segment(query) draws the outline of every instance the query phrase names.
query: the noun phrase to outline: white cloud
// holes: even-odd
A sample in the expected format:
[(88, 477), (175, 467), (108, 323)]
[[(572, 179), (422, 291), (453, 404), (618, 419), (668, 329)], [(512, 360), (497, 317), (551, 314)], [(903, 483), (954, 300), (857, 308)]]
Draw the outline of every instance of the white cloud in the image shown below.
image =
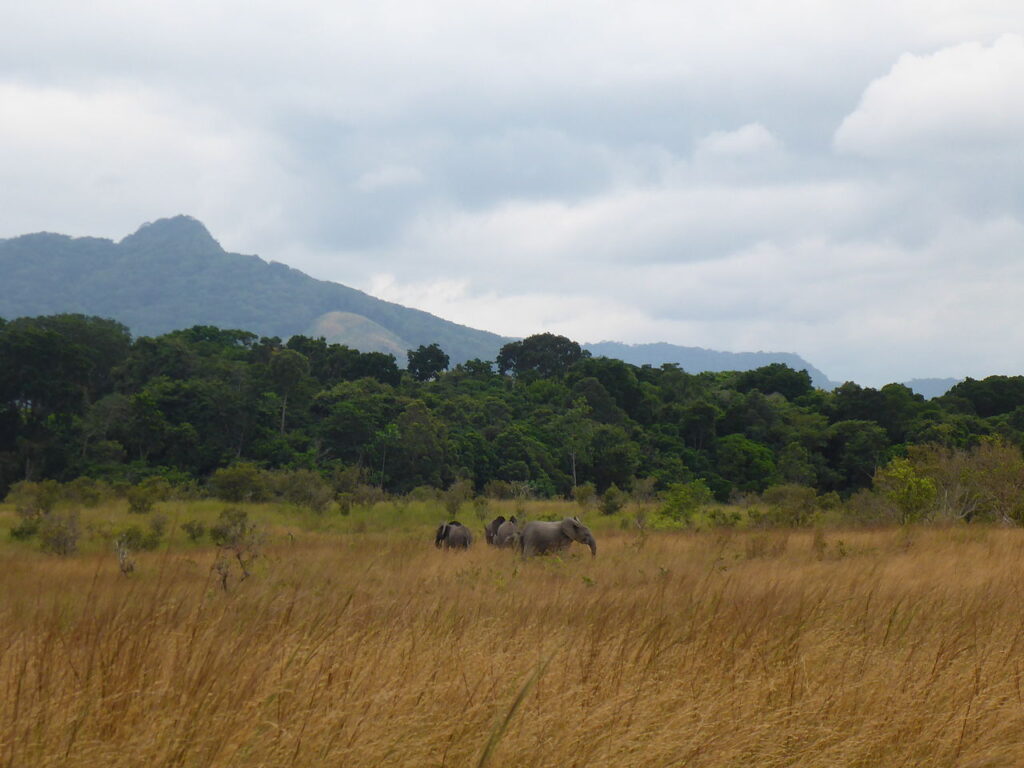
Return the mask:
[(886, 75), (873, 81), (865, 91), (856, 110), (845, 118), (835, 134), (835, 146), (842, 151), (873, 156), (925, 154), (936, 160), (935, 152), (957, 152), (964, 149), (991, 151), (1005, 151), (1007, 144), (1020, 148), (1024, 129), (1024, 37), (1007, 33), (988, 46), (973, 42), (947, 47), (929, 55), (904, 54)]
[(731, 157), (752, 155), (774, 151), (780, 148), (780, 143), (777, 138), (760, 123), (751, 123), (732, 131), (717, 131), (710, 134), (699, 141), (697, 149), (697, 154), (727, 156)]

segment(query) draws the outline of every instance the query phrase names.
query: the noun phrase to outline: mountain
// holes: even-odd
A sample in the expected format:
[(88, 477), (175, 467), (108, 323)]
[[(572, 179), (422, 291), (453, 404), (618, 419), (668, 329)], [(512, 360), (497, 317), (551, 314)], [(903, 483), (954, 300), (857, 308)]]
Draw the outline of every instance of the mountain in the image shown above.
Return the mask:
[[(195, 325), (212, 325), (286, 339), (296, 334), (319, 337), (360, 350), (393, 353), (401, 366), (405, 363), (405, 350), (438, 342), (454, 364), (473, 358), (494, 360), (501, 346), (513, 339), (450, 322), (430, 314), (378, 299), (339, 283), (318, 280), (278, 262), (225, 251), (201, 222), (186, 215), (150, 222), (117, 243), (108, 239), (41, 233), (0, 240), (0, 317), (10, 318), (64, 313), (79, 313), (116, 319), (128, 326), (135, 335), (156, 335)], [(661, 343), (631, 345), (613, 342), (584, 345), (592, 354), (618, 358), (634, 365), (676, 363), (688, 372), (750, 369), (777, 362), (808, 371), (816, 387), (834, 388), (826, 375), (793, 353), (735, 353)]]
[(916, 378), (903, 383), (916, 393), (921, 395), (927, 400), (944, 395), (950, 388), (964, 380), (956, 378)]
[(834, 389), (837, 385), (822, 372), (796, 354), (772, 352), (726, 352), (694, 347), (679, 346), (666, 343), (628, 344), (609, 341), (582, 345), (594, 355), (616, 358), (637, 366), (648, 364), (657, 367), (665, 363), (676, 363), (686, 372), (748, 370), (775, 363), (783, 363), (795, 370), (807, 370), (815, 387), (822, 389)]
[(106, 239), (38, 233), (0, 241), (0, 317), (9, 318), (71, 312), (114, 318), (128, 326), (135, 335), (156, 335), (199, 324), (251, 331), (261, 335), (285, 338), (302, 333), (325, 336), (329, 342), (340, 343), (365, 351), (391, 351), (404, 366), (406, 349), (438, 342), (454, 363), (473, 358), (493, 359), (508, 338), (453, 323), (424, 312), (381, 300), (341, 284), (317, 280), (297, 270), (255, 256), (226, 252), (199, 221), (185, 215), (149, 223), (117, 243)]

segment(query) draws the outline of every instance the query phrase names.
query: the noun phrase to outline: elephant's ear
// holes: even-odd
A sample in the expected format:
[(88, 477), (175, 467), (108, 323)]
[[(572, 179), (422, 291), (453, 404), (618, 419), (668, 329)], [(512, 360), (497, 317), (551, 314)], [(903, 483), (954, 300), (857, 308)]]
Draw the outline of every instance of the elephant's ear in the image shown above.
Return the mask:
[(500, 515), (495, 519), (494, 524), (495, 522), (495, 527), (499, 526), (505, 522), (506, 521), (504, 517)]
[(576, 521), (572, 518), (566, 518), (561, 522), (560, 529), (563, 534), (570, 538), (570, 539), (577, 540), (578, 536), (578, 521)]

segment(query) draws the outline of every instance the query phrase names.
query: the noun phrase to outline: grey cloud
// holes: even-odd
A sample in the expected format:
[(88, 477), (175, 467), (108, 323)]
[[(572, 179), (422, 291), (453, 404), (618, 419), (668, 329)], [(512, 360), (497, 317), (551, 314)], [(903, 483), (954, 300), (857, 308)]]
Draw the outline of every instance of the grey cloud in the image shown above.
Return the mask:
[[(1024, 26), (1020, 4), (954, 2), (934, 11), (915, 2), (674, 4), (580, 0), (495, 4), (448, 0), (422, 5), (386, 0), (368, 5), (298, 0), (290, 5), (189, 0), (163, 7), (115, 0), (98, 9), (65, 0), (40, 0), (6, 9), (0, 48), (0, 237), (39, 228), (120, 237), (148, 219), (185, 211), (202, 219), (226, 247), (282, 260), (313, 274), (381, 292), (469, 324), (517, 335), (549, 327), (585, 339), (662, 340), (728, 349), (791, 349), (837, 378), (887, 379), (931, 375), (984, 375), (988, 366), (1024, 369), (1012, 320), (1023, 277), (1014, 264), (1024, 240), (1024, 152), (1020, 151), (1019, 37), (1002, 35)], [(928, 97), (928, 83), (953, 84), (974, 74), (960, 113)], [(1001, 98), (974, 99), (987, 86)]]

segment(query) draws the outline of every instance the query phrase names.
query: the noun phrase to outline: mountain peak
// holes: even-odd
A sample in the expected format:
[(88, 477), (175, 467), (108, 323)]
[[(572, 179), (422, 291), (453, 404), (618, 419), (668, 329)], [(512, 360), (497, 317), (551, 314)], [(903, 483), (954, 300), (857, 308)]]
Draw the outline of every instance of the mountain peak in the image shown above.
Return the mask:
[(199, 220), (187, 215), (178, 215), (173, 217), (160, 219), (153, 222), (144, 224), (134, 233), (124, 238), (119, 245), (140, 249), (161, 249), (170, 247), (177, 250), (186, 249), (195, 253), (222, 253), (223, 249)]

